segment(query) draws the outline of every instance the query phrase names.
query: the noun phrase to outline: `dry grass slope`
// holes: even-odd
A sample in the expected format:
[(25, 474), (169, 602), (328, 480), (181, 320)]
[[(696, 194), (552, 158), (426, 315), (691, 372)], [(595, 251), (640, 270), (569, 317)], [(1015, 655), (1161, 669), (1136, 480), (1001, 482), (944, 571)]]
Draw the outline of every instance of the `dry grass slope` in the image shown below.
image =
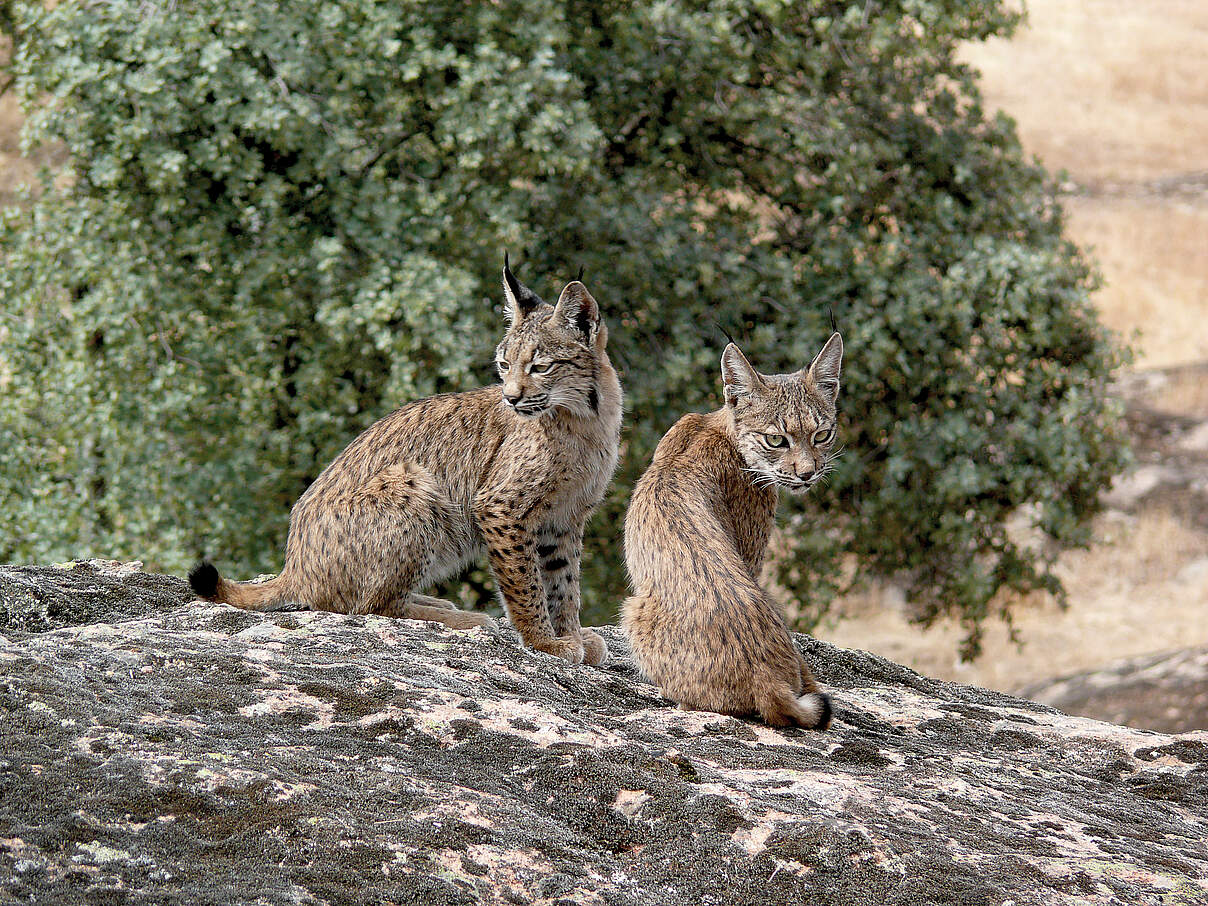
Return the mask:
[(1025, 146), (1053, 170), (1067, 170), (1079, 193), (1067, 202), (1071, 237), (1094, 250), (1107, 281), (1097, 300), (1106, 323), (1125, 334), (1140, 330), (1138, 367), (1161, 367), (1208, 359), (1208, 331), (1202, 322), (1208, 307), (1208, 70), (1204, 49), (1208, 44), (1208, 4), (1200, 0), (1034, 0), (1028, 3), (1029, 23), (1016, 39), (968, 47), (965, 57), (982, 71), (988, 102), (1015, 117)]
[(1080, 183), (1142, 182), (1184, 173), (1208, 171), (1203, 149), (1208, 146), (1208, 71), (1203, 50), (1208, 42), (1208, 5), (1201, 0), (1031, 0), (1027, 3), (1028, 23), (1015, 39), (968, 47), (965, 57), (983, 72), (988, 100), (1017, 119), (1024, 144), (1054, 169), (1067, 169)]
[[(965, 57), (983, 71), (987, 102), (1016, 118), (1024, 144), (1052, 170), (1067, 170), (1072, 194), (1065, 199), (1070, 236), (1096, 255), (1106, 282), (1095, 298), (1105, 323), (1134, 341), (1140, 370), (1208, 362), (1208, 104), (1208, 4), (1200, 0), (1030, 0), (1029, 23), (1014, 40), (968, 47)], [(960, 664), (954, 653), (962, 630), (949, 622), (926, 632), (910, 624), (891, 589), (845, 602), (849, 619), (818, 633), (829, 641), (873, 650), (932, 675), (1006, 690), (1125, 657), (1208, 643), (1208, 530), (1163, 506), (1144, 506), (1106, 514), (1096, 525), (1097, 545), (1062, 557), (1058, 570), (1071, 595), (1067, 612), (1040, 598), (1023, 604), (1015, 621), (1025, 646), (1017, 649), (1002, 624), (990, 626), (984, 658), (974, 664)], [(1208, 369), (1193, 369), (1145, 402), (1157, 410), (1208, 421)], [(1208, 473), (1194, 479), (1208, 488)]]

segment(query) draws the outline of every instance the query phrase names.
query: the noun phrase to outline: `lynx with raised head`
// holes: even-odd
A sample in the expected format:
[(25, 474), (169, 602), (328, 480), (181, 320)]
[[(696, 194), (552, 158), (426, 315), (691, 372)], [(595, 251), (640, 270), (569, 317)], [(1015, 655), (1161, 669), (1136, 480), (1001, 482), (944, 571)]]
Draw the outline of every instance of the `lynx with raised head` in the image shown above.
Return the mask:
[(507, 614), (527, 646), (576, 662), (601, 663), (608, 653), (600, 635), (580, 626), (580, 559), (585, 521), (602, 499), (616, 464), (621, 422), (621, 387), (606, 352), (607, 332), (595, 300), (578, 279), (568, 284), (552, 307), (518, 281), (505, 262), (504, 287), (509, 327), (495, 358), (502, 384), (415, 401), (380, 419), (360, 435), (321, 473), (293, 507), (283, 570), (277, 578), (258, 584), (224, 580), (210, 563), (199, 564), (188, 577), (199, 596), (254, 611), (301, 605), (317, 610), (434, 620), (459, 629), (488, 624), (491, 618), (419, 593), (428, 586), (460, 571), (485, 550)]

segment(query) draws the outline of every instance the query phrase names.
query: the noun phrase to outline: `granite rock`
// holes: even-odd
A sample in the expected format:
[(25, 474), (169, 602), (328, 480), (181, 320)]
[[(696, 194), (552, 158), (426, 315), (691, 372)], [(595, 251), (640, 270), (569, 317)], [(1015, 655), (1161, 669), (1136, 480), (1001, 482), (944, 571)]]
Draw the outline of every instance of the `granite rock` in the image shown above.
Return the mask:
[(0, 578), (0, 903), (261, 904), (692, 904), (1208, 904), (1208, 733), (1160, 734), (1071, 717), (1040, 704), (927, 678), (876, 656), (796, 637), (821, 680), (833, 694), (837, 720), (829, 733), (781, 730), (714, 714), (678, 711), (639, 677), (615, 628), (603, 628), (615, 656), (605, 668), (578, 667), (522, 647), (509, 629), (454, 632), (436, 624), (309, 612), (253, 614), (190, 599), (180, 580), (101, 563), (67, 568), (4, 568)]
[(1129, 726), (1172, 732), (1192, 730), (1208, 730), (1208, 648), (1199, 647), (1120, 660), (1096, 669), (1037, 683), (1020, 690), (1019, 694), (1071, 713)]

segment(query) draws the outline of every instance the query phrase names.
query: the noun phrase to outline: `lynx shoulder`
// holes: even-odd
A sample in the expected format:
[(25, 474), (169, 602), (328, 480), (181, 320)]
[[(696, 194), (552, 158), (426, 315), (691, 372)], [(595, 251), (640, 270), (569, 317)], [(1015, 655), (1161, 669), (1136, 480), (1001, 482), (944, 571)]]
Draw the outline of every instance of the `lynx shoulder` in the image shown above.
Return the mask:
[(495, 354), (501, 384), (412, 402), (379, 420), (354, 440), (312, 483), (292, 509), (284, 566), (278, 578), (259, 584), (228, 581), (206, 562), (194, 569), (189, 580), (199, 596), (254, 611), (301, 605), (317, 610), (435, 620), (457, 629), (489, 624), (488, 616), (457, 609), (452, 603), (420, 594), (423, 589), (462, 570), (485, 551), (507, 615), (528, 646), (575, 662), (601, 663), (608, 652), (599, 634), (580, 626), (579, 570), (585, 521), (603, 497), (616, 463), (621, 422), (621, 387), (606, 352), (607, 332), (596, 301), (580, 281), (570, 282), (552, 307), (521, 283), (505, 263), (504, 284), (508, 329)]
[(843, 343), (836, 332), (808, 367), (790, 375), (764, 375), (755, 370), (734, 343), (721, 356), (726, 406), (714, 413), (685, 415), (666, 433), (634, 491), (625, 522), (625, 557), (635, 592), (622, 606), (622, 625), (642, 671), (681, 707), (745, 716), (757, 714), (770, 725), (824, 729), (830, 723), (831, 706), (792, 640), (782, 616), (758, 581), (775, 514), (777, 487), (804, 494), (830, 469)]

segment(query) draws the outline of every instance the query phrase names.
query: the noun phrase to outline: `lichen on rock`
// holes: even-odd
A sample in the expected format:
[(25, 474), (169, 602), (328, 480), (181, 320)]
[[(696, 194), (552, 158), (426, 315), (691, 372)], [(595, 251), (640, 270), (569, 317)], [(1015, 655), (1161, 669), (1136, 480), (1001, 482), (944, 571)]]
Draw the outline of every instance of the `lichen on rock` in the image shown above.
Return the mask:
[(579, 904), (1207, 903), (1208, 895), (1208, 732), (1169, 736), (1090, 721), (997, 693), (932, 680), (870, 654), (797, 639), (835, 700), (836, 722), (828, 733), (776, 729), (715, 714), (677, 711), (637, 675), (616, 629), (603, 629), (615, 657), (605, 670), (578, 666), (523, 648), (510, 630), (454, 632), (436, 624), (310, 612), (254, 614), (192, 600), (179, 579), (92, 566), (0, 570), (0, 899), (28, 902), (432, 904), (515, 903)]

